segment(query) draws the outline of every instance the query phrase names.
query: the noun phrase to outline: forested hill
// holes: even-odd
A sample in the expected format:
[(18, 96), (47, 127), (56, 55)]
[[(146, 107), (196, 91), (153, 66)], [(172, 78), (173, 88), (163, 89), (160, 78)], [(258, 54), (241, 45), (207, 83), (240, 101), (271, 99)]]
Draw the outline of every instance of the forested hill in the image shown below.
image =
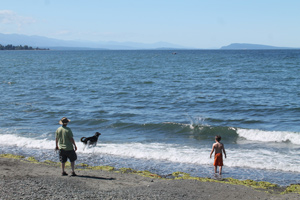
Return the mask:
[(0, 44), (0, 50), (48, 50), (50, 49), (41, 48), (37, 48), (39, 47), (34, 48), (30, 46), (26, 45), (22, 46), (23, 45), (15, 46), (10, 44), (5, 46), (4, 46)]

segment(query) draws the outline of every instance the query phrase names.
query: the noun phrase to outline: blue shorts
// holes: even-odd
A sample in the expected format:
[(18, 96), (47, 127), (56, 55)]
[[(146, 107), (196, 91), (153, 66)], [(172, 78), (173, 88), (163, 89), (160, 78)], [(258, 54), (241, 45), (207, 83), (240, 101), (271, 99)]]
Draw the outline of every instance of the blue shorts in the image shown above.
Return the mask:
[(70, 150), (68, 151), (61, 149), (59, 151), (59, 159), (61, 163), (65, 163), (69, 158), (70, 162), (75, 162), (73, 161), (77, 160), (77, 155), (74, 150)]

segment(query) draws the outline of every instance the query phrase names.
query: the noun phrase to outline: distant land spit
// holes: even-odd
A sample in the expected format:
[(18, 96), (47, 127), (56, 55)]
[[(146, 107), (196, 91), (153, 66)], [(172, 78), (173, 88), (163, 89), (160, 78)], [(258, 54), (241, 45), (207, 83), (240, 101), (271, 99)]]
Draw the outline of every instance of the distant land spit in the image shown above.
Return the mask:
[(39, 47), (34, 48), (30, 46), (26, 45), (22, 46), (23, 45), (14, 46), (10, 44), (9, 44), (5, 46), (4, 46), (0, 44), (0, 50), (49, 50), (49, 47), (48, 49), (44, 48), (37, 48)]
[[(30, 36), (18, 34), (4, 34), (0, 33), (0, 44), (5, 45), (21, 46), (25, 44), (29, 46), (36, 46), (42, 49), (59, 50), (207, 50), (205, 49), (193, 48), (165, 42), (160, 42), (149, 44), (144, 43), (128, 42), (105, 42), (77, 41), (61, 40), (39, 36)], [(258, 44), (238, 43), (232, 43), (232, 44), (218, 48), (214, 48), (215, 51), (219, 49), (224, 50), (237, 50), (274, 49), (300, 49), (300, 48), (278, 47)]]
[(256, 50), (262, 49), (266, 49), (264, 50), (271, 49), (298, 49), (296, 48), (283, 47), (279, 47), (264, 45), (256, 44), (240, 43), (234, 43), (230, 44), (231, 45), (221, 47), (220, 49), (225, 50), (230, 50), (230, 49), (234, 50), (238, 50), (249, 49), (249, 50), (254, 49), (252, 50), (258, 49)]

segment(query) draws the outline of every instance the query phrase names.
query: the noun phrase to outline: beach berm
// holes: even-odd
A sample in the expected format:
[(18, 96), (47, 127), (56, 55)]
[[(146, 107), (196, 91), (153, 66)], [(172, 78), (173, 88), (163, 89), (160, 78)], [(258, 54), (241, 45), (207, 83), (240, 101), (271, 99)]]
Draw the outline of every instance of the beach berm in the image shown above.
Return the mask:
[[(13, 199), (92, 199), (191, 199), (273, 199), (299, 199), (300, 195), (290, 188), (286, 187), (280, 187), (266, 186), (267, 189), (258, 189), (251, 186), (251, 180), (248, 186), (246, 180), (242, 186), (239, 182), (229, 184), (228, 180), (218, 181), (202, 178), (192, 177), (182, 172), (175, 172), (167, 179), (149, 172), (143, 172), (123, 168), (118, 170), (111, 167), (105, 167), (96, 169), (84, 164), (78, 165), (76, 170), (78, 177), (61, 176), (60, 171), (59, 163), (47, 161), (43, 162), (39, 162), (32, 157), (24, 158), (26, 157), (7, 154), (0, 154), (0, 200)], [(67, 170), (72, 170), (67, 166)]]

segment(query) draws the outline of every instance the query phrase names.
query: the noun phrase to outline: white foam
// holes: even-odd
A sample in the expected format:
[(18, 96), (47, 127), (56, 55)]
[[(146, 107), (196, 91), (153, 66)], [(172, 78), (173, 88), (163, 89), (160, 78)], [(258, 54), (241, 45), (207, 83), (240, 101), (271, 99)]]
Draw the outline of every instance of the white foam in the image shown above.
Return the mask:
[(295, 132), (275, 131), (266, 131), (254, 129), (237, 129), (237, 133), (239, 136), (244, 138), (248, 140), (254, 141), (271, 142), (290, 142), (294, 144), (300, 144), (300, 133)]
[[(128, 143), (126, 144), (101, 144), (101, 147), (96, 150), (96, 152), (107, 154), (120, 156), (127, 157), (131, 157), (139, 159), (149, 159), (166, 161), (173, 162), (185, 163), (202, 164), (209, 164), (209, 149), (195, 149), (190, 147), (171, 144), (155, 143), (144, 144), (140, 143)], [(204, 154), (206, 156), (200, 156)]]
[[(212, 165), (213, 161), (213, 158), (209, 158), (211, 148), (193, 148), (185, 146), (181, 146), (172, 144), (150, 143), (151, 144), (131, 143), (126, 144), (101, 144), (101, 147), (97, 147), (96, 152), (106, 154), (143, 159), (161, 160), (170, 162), (195, 164), (206, 165)], [(262, 149), (251, 150), (247, 149), (232, 149), (226, 150), (228, 157), (224, 161), (224, 166), (235, 167), (243, 167), (260, 169), (277, 170), (287, 171), (300, 172), (299, 166), (300, 162), (298, 158), (299, 155), (292, 151), (286, 152), (273, 152), (272, 150)]]
[[(209, 158), (211, 148), (207, 147), (199, 146), (199, 148), (192, 147), (175, 144), (155, 143), (124, 143), (120, 144), (114, 143), (108, 144), (98, 143), (97, 147), (84, 149), (84, 145), (80, 142), (76, 141), (79, 153), (84, 154), (91, 154), (89, 153), (112, 155), (123, 157), (141, 159), (146, 159), (170, 162), (179, 163), (206, 165), (213, 165), (213, 158)], [(230, 149), (232, 148), (226, 149), (227, 155), (227, 159), (224, 159), (224, 165), (231, 167), (243, 167), (259, 169), (279, 170), (284, 171), (300, 172), (300, 167), (299, 152), (295, 149), (283, 149), (275, 151), (271, 148), (268, 149), (263, 147), (258, 149), (248, 149), (244, 148)], [(0, 146), (15, 146), (19, 148), (46, 149), (54, 149), (56, 141), (47, 139), (38, 139), (22, 137), (15, 135), (3, 134), (5, 135), (0, 135)]]
[(280, 152), (278, 151), (273, 151), (270, 149), (239, 149), (237, 150), (231, 150), (227, 151), (228, 158), (224, 160), (225, 166), (236, 167), (242, 167), (260, 169), (277, 170), (295, 172), (300, 172), (299, 166), (300, 162), (298, 158), (300, 153), (296, 153), (295, 150), (288, 150)]
[(46, 139), (35, 139), (18, 136), (17, 135), (3, 134), (4, 135), (0, 135), (0, 143), (1, 145), (12, 146), (23, 147), (28, 148), (47, 149), (54, 149), (55, 145), (55, 141), (50, 141)]
[[(6, 134), (2, 134), (4, 135), (0, 135), (0, 145), (10, 146), (14, 146), (22, 148), (41, 149), (55, 149), (55, 140), (44, 139), (40, 139), (23, 137), (16, 135)], [(76, 142), (79, 152), (84, 150), (84, 145), (80, 142), (78, 140), (77, 144)]]

